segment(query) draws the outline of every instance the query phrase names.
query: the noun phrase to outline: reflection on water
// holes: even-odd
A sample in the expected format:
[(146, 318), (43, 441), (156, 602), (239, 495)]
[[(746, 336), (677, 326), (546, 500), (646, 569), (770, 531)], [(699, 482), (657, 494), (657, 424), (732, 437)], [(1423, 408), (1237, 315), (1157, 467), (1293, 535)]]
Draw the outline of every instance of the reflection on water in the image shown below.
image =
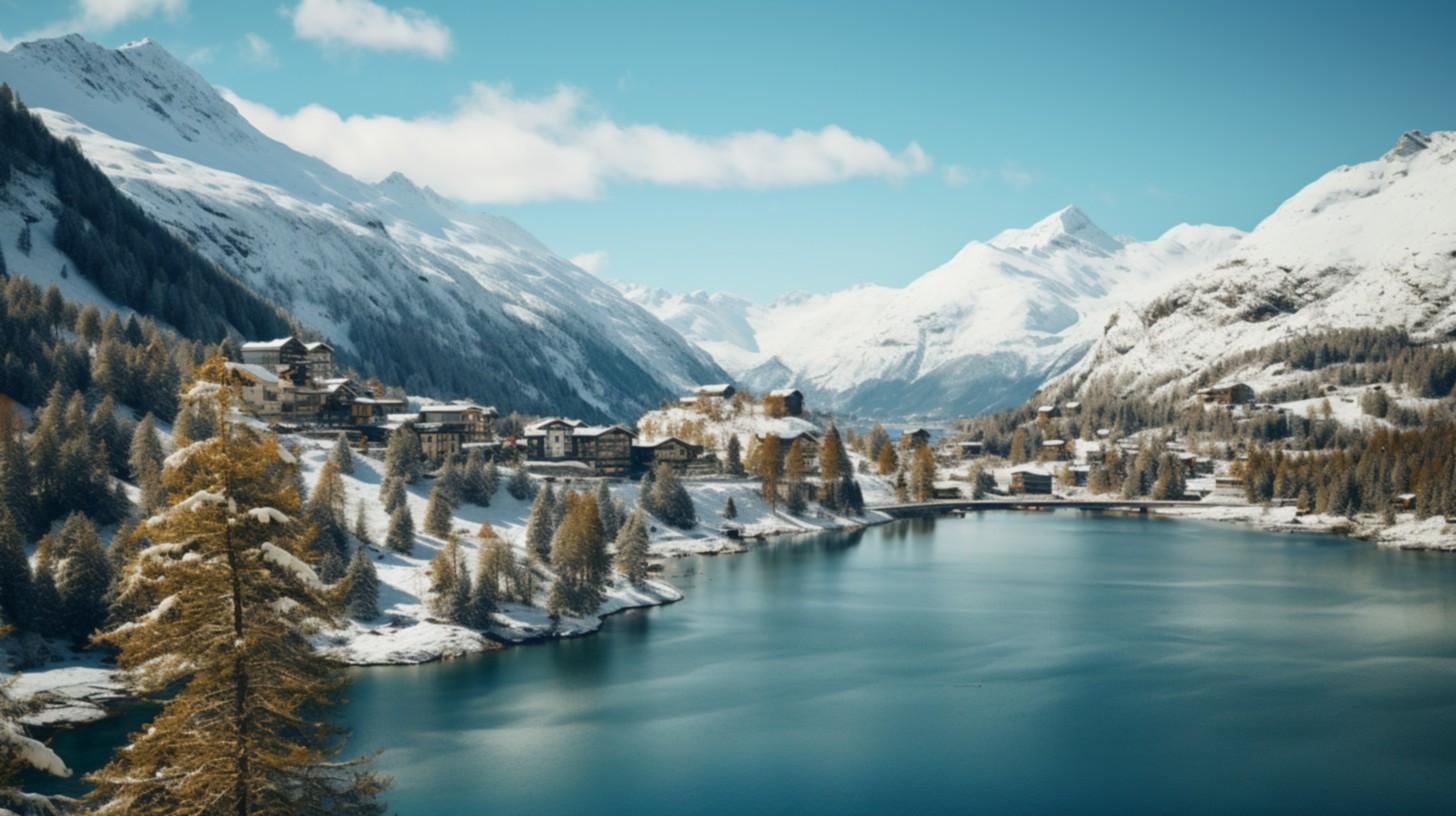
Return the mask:
[[(960, 519), (922, 519), (849, 534), (757, 543), (748, 554), (673, 562), (667, 572), (688, 596), (678, 605), (614, 616), (599, 636), (527, 647), (417, 668), (360, 669), (343, 715), (355, 731), (350, 753), (384, 747), (381, 768), (397, 777), (391, 808), (402, 813), (966, 813), (1448, 813), (1456, 795), (1456, 558), (1379, 550), (1364, 543), (1165, 520), (1049, 514), (983, 513)], [(97, 746), (118, 738), (104, 727), (87, 732)]]

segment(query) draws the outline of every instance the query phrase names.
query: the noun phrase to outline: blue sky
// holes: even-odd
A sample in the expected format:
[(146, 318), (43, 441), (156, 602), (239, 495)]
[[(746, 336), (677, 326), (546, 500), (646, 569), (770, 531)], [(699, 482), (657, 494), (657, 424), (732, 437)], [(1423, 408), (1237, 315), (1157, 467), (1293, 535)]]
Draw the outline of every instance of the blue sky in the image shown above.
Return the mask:
[(346, 0), (217, 3), (198, 0), (0, 0), (0, 36), (11, 39), (75, 29), (108, 46), (149, 35), (236, 97), (263, 130), (371, 181), (395, 169), (475, 206), (513, 217), (555, 249), (608, 276), (674, 289), (725, 289), (763, 300), (792, 289), (827, 291), (866, 281), (899, 286), (945, 261), (964, 243), (1032, 222), (1076, 202), (1109, 232), (1150, 238), (1183, 221), (1251, 227), (1297, 189), (1335, 166), (1377, 158), (1404, 130), (1456, 128), (1453, 4), (1297, 3), (1147, 3), (631, 2), (461, 2)]

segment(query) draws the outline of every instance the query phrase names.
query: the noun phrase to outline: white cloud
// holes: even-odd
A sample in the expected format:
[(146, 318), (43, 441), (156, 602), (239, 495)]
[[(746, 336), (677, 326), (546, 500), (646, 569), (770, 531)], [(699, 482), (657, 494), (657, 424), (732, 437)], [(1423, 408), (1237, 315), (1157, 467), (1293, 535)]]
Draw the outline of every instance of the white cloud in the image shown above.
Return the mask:
[(1020, 166), (1017, 162), (1008, 159), (1003, 165), (1000, 173), (1002, 181), (1009, 186), (1018, 189), (1024, 188), (1033, 183), (1036, 179), (1034, 175)]
[(577, 89), (562, 85), (547, 97), (517, 97), (509, 86), (477, 83), (449, 114), (409, 119), (380, 115), (346, 117), (315, 103), (288, 115), (224, 92), (244, 116), (266, 134), (367, 181), (379, 180), (395, 170), (450, 197), (477, 203), (508, 203), (597, 197), (609, 181), (633, 181), (667, 186), (759, 189), (827, 184), (863, 176), (898, 182), (931, 169), (934, 161), (914, 142), (895, 154), (879, 143), (830, 124), (816, 131), (796, 130), (782, 135), (759, 130), (707, 137), (647, 124), (619, 124), (594, 113)]
[(988, 170), (976, 168), (969, 168), (962, 165), (954, 164), (944, 167), (941, 174), (944, 183), (949, 187), (956, 188), (984, 180), (989, 174)]
[(609, 258), (607, 251), (601, 249), (575, 255), (570, 258), (571, 263), (594, 275), (600, 275), (605, 269), (608, 264)]
[(326, 46), (347, 46), (379, 51), (412, 52), (439, 59), (447, 56), (453, 47), (451, 30), (437, 19), (410, 8), (393, 11), (368, 0), (302, 0), (291, 14), (294, 32), (299, 38), (318, 42)]
[(160, 12), (169, 16), (176, 17), (186, 10), (187, 0), (80, 0), (79, 5), (80, 14), (78, 27), (82, 30), (108, 30), (132, 19), (150, 17)]
[(243, 37), (239, 43), (239, 53), (245, 61), (257, 67), (270, 69), (278, 67), (280, 63), (273, 51), (271, 43), (256, 33), (248, 32)]
[(148, 17), (161, 13), (171, 17), (179, 17), (186, 11), (188, 0), (78, 0), (74, 11), (69, 17), (23, 34), (11, 39), (0, 35), (0, 49), (8, 50), (18, 43), (60, 36), (71, 33), (93, 34), (106, 32), (130, 20)]

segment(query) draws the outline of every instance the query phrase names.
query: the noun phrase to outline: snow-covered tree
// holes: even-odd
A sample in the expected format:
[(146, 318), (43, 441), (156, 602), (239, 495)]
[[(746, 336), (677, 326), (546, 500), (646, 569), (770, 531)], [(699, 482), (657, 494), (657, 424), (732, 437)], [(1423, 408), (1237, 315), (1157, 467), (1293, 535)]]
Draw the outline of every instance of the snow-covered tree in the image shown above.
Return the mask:
[(406, 503), (406, 492), (403, 479), (394, 477), (385, 477), (381, 483), (379, 496), (383, 507), (387, 513), (393, 514), (398, 508)]
[(368, 525), (365, 501), (361, 498), (356, 505), (356, 513), (352, 533), (361, 545), (372, 545), (374, 541)]
[(623, 521), (617, 511), (617, 506), (612, 498), (608, 481), (604, 479), (599, 483), (596, 495), (597, 502), (600, 512), (604, 537), (610, 540), (615, 539)]
[(333, 447), (330, 452), (329, 460), (335, 463), (338, 470), (341, 474), (353, 474), (355, 469), (353, 453), (348, 441), (347, 435), (341, 431), (337, 436)]
[(732, 496), (729, 496), (726, 500), (724, 508), (721, 513), (722, 517), (728, 520), (735, 520), (738, 516), (737, 508)]
[(506, 488), (510, 496), (518, 500), (524, 500), (531, 496), (531, 483), (526, 473), (524, 461), (519, 459), (513, 468), (511, 477)]
[(639, 510), (632, 514), (622, 526), (615, 540), (615, 569), (626, 577), (635, 585), (640, 585), (646, 580), (648, 563), (648, 536), (644, 514)]
[(441, 538), (445, 537), (450, 533), (453, 520), (454, 505), (449, 495), (448, 486), (437, 481), (430, 493), (424, 520), (424, 530), (427, 534)]
[(579, 616), (591, 614), (605, 601), (610, 565), (600, 523), (600, 515), (594, 494), (569, 492), (564, 502), (568, 510), (553, 539), (551, 550), (551, 566), (557, 577), (548, 594), (547, 611), (554, 619), (568, 615)]
[(407, 555), (412, 553), (414, 545), (415, 529), (413, 518), (407, 503), (401, 502), (391, 516), (390, 523), (385, 543), (390, 550)]
[[(296, 461), (281, 452), (275, 437), (219, 422), (219, 433), (167, 468), (162, 477), (178, 503), (152, 519), (148, 531), (159, 543), (137, 554), (124, 576), (123, 593), (145, 600), (151, 611), (133, 623), (110, 630), (102, 639), (120, 650), (118, 662), (136, 692), (172, 694), (154, 721), (131, 737), (131, 745), (89, 778), (97, 785), (89, 797), (102, 811), (142, 815), (190, 812), (250, 814), (315, 812), (377, 814), (383, 782), (358, 764), (334, 762), (338, 730), (319, 718), (319, 706), (331, 700), (344, 684), (339, 669), (316, 653), (308, 640), (316, 621), (335, 621), (335, 603), (306, 562), (304, 525), (295, 519), (302, 507), (293, 476)], [(227, 415), (227, 393), (197, 386), (190, 396), (211, 407), (219, 421)]]
[(406, 422), (392, 432), (387, 445), (384, 464), (386, 477), (399, 479), (408, 484), (413, 483), (424, 475), (426, 464), (420, 439), (412, 423)]
[(380, 613), (378, 606), (380, 584), (376, 569), (365, 547), (358, 547), (354, 551), (345, 574), (348, 584), (346, 599), (346, 612), (352, 618), (363, 621), (378, 618)]
[(554, 523), (556, 498), (551, 486), (548, 482), (538, 492), (532, 506), (528, 517), (525, 535), (527, 552), (531, 557), (544, 563), (549, 561), (551, 554), (551, 544), (555, 529)]
[(696, 511), (689, 494), (671, 464), (665, 462), (658, 465), (652, 489), (652, 512), (664, 522), (683, 529), (690, 528), (697, 524)]

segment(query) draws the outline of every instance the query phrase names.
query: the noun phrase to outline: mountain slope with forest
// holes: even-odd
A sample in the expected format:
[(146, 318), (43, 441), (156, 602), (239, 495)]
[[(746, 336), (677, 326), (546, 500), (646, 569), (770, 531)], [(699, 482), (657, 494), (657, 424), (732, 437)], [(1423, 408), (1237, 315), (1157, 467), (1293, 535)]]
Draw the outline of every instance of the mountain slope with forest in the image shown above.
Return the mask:
[(194, 71), (148, 40), (111, 50), (74, 36), (21, 44), (0, 57), (0, 79), (8, 83), (59, 138), (74, 138), (82, 151), (142, 210), (251, 290), (288, 310), (299, 322), (329, 340), (360, 371), (418, 392), (477, 398), (508, 410), (579, 415), (589, 419), (626, 419), (696, 382), (725, 380), (724, 371), (672, 331), (604, 283), (553, 253), (508, 219), (463, 209), (398, 175), (368, 185), (262, 135)]

